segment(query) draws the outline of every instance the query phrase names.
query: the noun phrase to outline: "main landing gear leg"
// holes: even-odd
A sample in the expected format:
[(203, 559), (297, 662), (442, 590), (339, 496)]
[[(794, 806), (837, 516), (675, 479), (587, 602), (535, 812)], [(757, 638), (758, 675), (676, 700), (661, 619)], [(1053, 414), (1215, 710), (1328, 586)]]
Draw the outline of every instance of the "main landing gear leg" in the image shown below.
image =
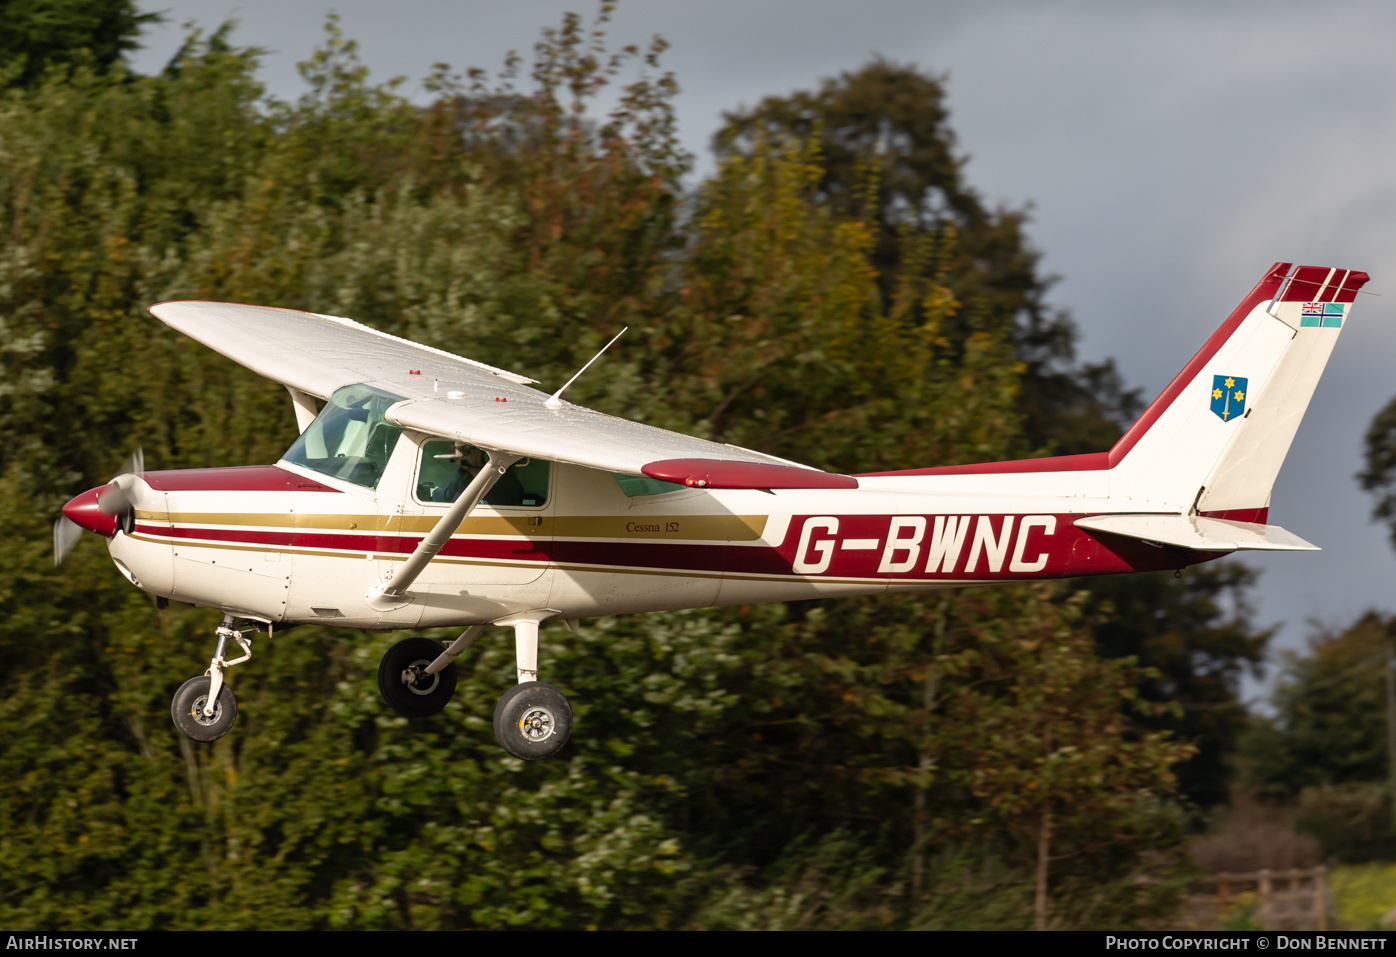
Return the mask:
[(381, 660), (378, 675), (380, 692), (388, 705), (404, 717), (423, 717), (440, 712), (452, 698), (457, 682), (457, 670), (453, 661), (484, 632), (486, 625), (477, 625), (467, 629), (444, 651), (438, 642), (422, 637), (407, 638), (391, 647)]
[[(205, 674), (188, 680), (177, 690), (171, 705), (172, 719), (178, 730), (193, 741), (210, 742), (223, 736), (231, 729), (236, 717), (236, 703), (232, 693), (224, 683), (223, 669), (248, 661), (251, 657), (251, 640), (233, 626), (234, 617), (227, 613), (216, 631), (218, 640), (215, 653)], [(223, 658), (228, 639), (234, 640), (242, 649), (243, 655), (230, 661)]]
[(530, 761), (550, 757), (558, 752), (567, 742), (573, 723), (570, 704), (558, 689), (538, 679), (538, 639), (539, 619), (525, 618), (498, 623), (514, 626), (516, 642), (516, 668), (519, 682), (501, 697), (495, 709), (493, 723), (496, 736), (501, 746), (513, 756)]

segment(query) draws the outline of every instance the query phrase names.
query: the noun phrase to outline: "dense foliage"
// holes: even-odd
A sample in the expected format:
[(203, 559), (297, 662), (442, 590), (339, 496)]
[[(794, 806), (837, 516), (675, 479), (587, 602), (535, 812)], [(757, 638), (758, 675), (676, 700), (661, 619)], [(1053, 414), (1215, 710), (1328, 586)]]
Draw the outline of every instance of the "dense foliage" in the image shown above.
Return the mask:
[(137, 36), (144, 25), (163, 20), (161, 13), (139, 13), (134, 0), (0, 0), (0, 64), (4, 64), (3, 83), (32, 83), (51, 69), (63, 69), (79, 63), (101, 72), (121, 63), (123, 55), (139, 47)]
[(1370, 612), (1342, 632), (1314, 637), (1307, 655), (1291, 656), (1274, 696), (1276, 714), (1273, 721), (1255, 726), (1246, 745), (1251, 781), (1260, 790), (1292, 797), (1307, 787), (1386, 781), (1388, 777), (1385, 678), (1388, 652), (1396, 632), (1396, 622)]
[(1213, 563), (1189, 569), (1180, 580), (1169, 573), (1102, 577), (1084, 583), (1101, 618), (1094, 629), (1097, 651), (1110, 658), (1132, 657), (1153, 671), (1138, 688), (1144, 700), (1178, 705), (1138, 719), (1141, 724), (1154, 730), (1167, 730), (1198, 748), (1195, 756), (1177, 768), (1180, 791), (1197, 807), (1205, 810), (1226, 802), (1234, 782), (1233, 758), (1252, 719), (1240, 699), (1241, 679), (1246, 673), (1259, 678), (1271, 631), (1259, 629), (1253, 622), (1246, 594), (1257, 573), (1238, 563)]
[(1253, 722), (1241, 740), (1242, 783), (1264, 799), (1295, 806), (1297, 828), (1318, 839), (1325, 857), (1351, 863), (1396, 859), (1396, 821), (1392, 812), (1392, 770), (1390, 759), (1387, 671), (1396, 622), (1371, 611), (1343, 631), (1315, 635), (1305, 655), (1291, 654), (1272, 698), (1275, 715)]
[[(264, 302), (337, 314), (557, 383), (623, 324), (634, 333), (568, 395), (603, 410), (848, 471), (992, 459), (1023, 445), (1024, 334), (1051, 320), (1017, 214), (980, 214), (963, 188), (959, 218), (893, 230), (873, 202), (829, 203), (829, 175), (851, 161), (817, 138), (754, 127), (695, 191), (686, 194), (662, 46), (609, 52), (597, 27), (571, 17), (501, 74), (436, 72), (425, 110), (372, 83), (337, 30), (303, 68), (310, 92), (291, 105), (263, 97), (252, 52), (232, 47), (225, 32), (191, 40), (160, 77), (131, 76), (117, 63), (66, 62), (0, 98), (0, 535), (0, 728), (0, 920), (12, 927), (565, 927), (1012, 926), (1130, 922), (1169, 906), (1173, 885), (1132, 881), (1147, 859), (1165, 871), (1181, 840), (1172, 768), (1193, 752), (1161, 682), (1180, 678), (1139, 665), (1150, 643), (1217, 624), (1219, 578), (1169, 625), (1109, 635), (1107, 656), (1093, 651), (1111, 606), (1059, 586), (603, 619), (543, 637), (542, 672), (575, 702), (578, 732), (558, 760), (527, 766), (497, 749), (488, 730), (494, 701), (510, 680), (511, 646), (486, 640), (466, 657), (457, 698), (441, 716), (408, 725), (376, 700), (376, 659), (395, 638), (306, 626), (260, 643), (253, 663), (229, 673), (241, 706), (236, 732), (208, 747), (188, 743), (168, 723), (169, 695), (208, 661), (214, 613), (175, 605), (162, 613), (122, 581), (91, 537), (54, 571), (48, 524), (66, 498), (105, 479), (137, 444), (151, 469), (273, 462), (296, 434), (286, 393), (150, 320), (144, 306), (175, 297)], [(1253, 642), (1219, 636), (1218, 659), (1254, 660)], [(903, 189), (900, 178), (868, 167), (866, 190)], [(615, 86), (614, 109), (595, 117), (597, 94)]]
[[(1046, 296), (1052, 281), (1038, 270), (1039, 255), (1026, 236), (1027, 211), (989, 207), (963, 177), (964, 159), (957, 154), (942, 80), (911, 67), (876, 59), (863, 68), (825, 81), (818, 90), (766, 97), (754, 108), (729, 113), (713, 141), (719, 155), (749, 151), (765, 138), (782, 135), (819, 141), (826, 157), (818, 184), (818, 200), (865, 222), (874, 236), (869, 258), (877, 272), (883, 297), (896, 297), (909, 278), (937, 274), (956, 301), (973, 304), (980, 322), (1013, 342), (1014, 357), (1022, 363), (1015, 406), (1021, 421), (1013, 443), (1014, 452), (1069, 454), (1105, 450), (1140, 410), (1139, 393), (1125, 388), (1112, 362), (1074, 366), (1075, 326), (1065, 313), (1049, 307)], [(902, 307), (911, 323), (934, 321), (953, 343), (961, 340), (968, 314), (943, 316), (912, 300)], [(941, 255), (927, 255), (927, 249), (940, 247)]]

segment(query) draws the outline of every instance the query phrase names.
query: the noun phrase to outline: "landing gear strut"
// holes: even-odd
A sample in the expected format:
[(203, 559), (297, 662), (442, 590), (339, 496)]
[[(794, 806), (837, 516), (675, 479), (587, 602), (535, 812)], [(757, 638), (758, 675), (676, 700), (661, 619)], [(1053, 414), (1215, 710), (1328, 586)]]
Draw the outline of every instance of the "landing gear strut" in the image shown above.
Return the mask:
[[(192, 741), (211, 742), (225, 735), (231, 728), (236, 718), (236, 702), (230, 689), (224, 684), (223, 669), (247, 661), (251, 658), (251, 639), (244, 636), (244, 632), (233, 627), (234, 617), (226, 614), (216, 633), (218, 640), (215, 653), (205, 674), (188, 680), (177, 691), (172, 701), (171, 714), (176, 728)], [(226, 661), (223, 656), (228, 639), (234, 640), (243, 650), (243, 656)]]

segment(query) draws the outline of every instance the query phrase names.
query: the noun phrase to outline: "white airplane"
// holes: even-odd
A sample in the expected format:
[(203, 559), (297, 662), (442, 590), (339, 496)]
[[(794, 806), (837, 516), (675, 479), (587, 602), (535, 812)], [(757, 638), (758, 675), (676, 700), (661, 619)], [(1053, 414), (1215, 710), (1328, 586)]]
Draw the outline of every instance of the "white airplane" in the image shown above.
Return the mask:
[[(212, 741), (229, 731), (237, 710), (223, 670), (251, 658), (251, 633), (307, 622), (374, 630), (465, 627), (449, 646), (418, 636), (396, 643), (383, 657), (377, 680), (387, 704), (409, 718), (437, 713), (449, 702), (457, 682), (454, 660), (492, 624), (514, 628), (518, 683), (499, 698), (493, 727), (503, 749), (527, 761), (553, 755), (567, 742), (573, 721), (566, 697), (537, 677), (539, 624), (560, 618), (575, 630), (581, 617), (1186, 567), (1240, 550), (1311, 550), (1316, 547), (1267, 521), (1270, 491), (1365, 272), (1277, 263), (1109, 452), (846, 476), (601, 414), (528, 387), (535, 380), (373, 330), (350, 320), (279, 308), (209, 302), (164, 302), (148, 310), (166, 324), (288, 389), (301, 433), (276, 465), (145, 472), (138, 459), (109, 484), (74, 497), (54, 529), (57, 561), (86, 529), (103, 536), (118, 571), (163, 607), (170, 598), (224, 612), (209, 669), (181, 686), (172, 703), (173, 723), (192, 740)], [(243, 655), (224, 657), (230, 639)]]

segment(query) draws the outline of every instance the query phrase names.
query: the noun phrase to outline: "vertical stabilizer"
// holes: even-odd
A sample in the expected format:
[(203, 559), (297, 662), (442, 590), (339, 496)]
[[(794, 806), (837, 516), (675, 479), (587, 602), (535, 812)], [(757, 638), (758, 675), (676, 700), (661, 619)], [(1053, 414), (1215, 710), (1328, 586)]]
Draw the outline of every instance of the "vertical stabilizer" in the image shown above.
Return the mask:
[(1359, 288), (1369, 279), (1366, 273), (1349, 270), (1277, 263), (1111, 451), (1111, 496), (1167, 510), (1193, 509), (1216, 516), (1263, 522), (1273, 484)]

